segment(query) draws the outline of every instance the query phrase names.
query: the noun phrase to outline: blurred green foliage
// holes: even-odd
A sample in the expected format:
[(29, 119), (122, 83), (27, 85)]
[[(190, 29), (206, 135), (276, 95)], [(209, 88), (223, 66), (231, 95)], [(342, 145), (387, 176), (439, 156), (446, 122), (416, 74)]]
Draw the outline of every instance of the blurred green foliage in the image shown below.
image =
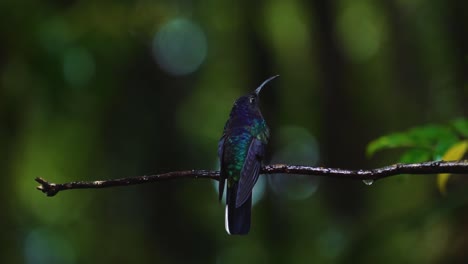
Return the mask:
[(416, 127), (404, 132), (399, 132), (386, 135), (374, 140), (367, 145), (367, 154), (369, 157), (373, 155), (378, 151), (385, 149), (398, 148), (406, 148), (406, 151), (401, 154), (400, 162), (408, 163), (432, 160), (441, 160), (442, 156), (455, 144), (467, 138), (468, 138), (468, 120), (459, 118), (445, 125), (433, 125), (433, 124)]
[[(438, 193), (432, 176), (413, 176), (402, 182), (400, 177), (393, 177), (368, 186), (360, 182), (332, 179), (317, 180), (264, 178), (266, 186), (253, 210), (252, 232), (246, 237), (229, 237), (224, 230), (224, 206), (218, 202), (214, 185), (206, 181), (188, 180), (114, 189), (67, 191), (49, 199), (35, 189), (34, 177), (40, 176), (54, 182), (114, 178), (185, 169), (215, 169), (217, 143), (233, 102), (238, 96), (252, 90), (265, 78), (279, 73), (281, 77), (261, 95), (262, 111), (271, 129), (272, 138), (268, 153), (273, 161), (355, 169), (387, 165), (398, 159), (400, 153), (383, 151), (370, 160), (365, 155), (365, 144), (381, 135), (427, 124), (443, 124), (455, 118), (467, 116), (468, 66), (467, 1), (394, 1), (344, 0), (226, 2), (220, 1), (27, 1), (2, 0), (0, 4), (0, 173), (3, 189), (0, 193), (1, 263), (409, 263), (459, 263), (467, 260), (468, 199), (466, 179), (453, 177), (449, 182), (460, 182), (443, 197)], [(427, 159), (437, 157), (457, 139), (445, 125), (431, 125), (410, 131), (410, 140), (401, 134), (390, 136), (395, 147), (415, 143), (436, 148)], [(428, 153), (425, 148), (410, 147), (408, 160)], [(456, 123), (452, 126), (466, 136), (466, 122)], [(375, 142), (372, 152), (391, 145)], [(301, 149), (295, 154), (287, 142)], [(287, 194), (299, 189), (304, 195)]]
[[(463, 159), (468, 148), (468, 120), (460, 118), (445, 125), (427, 125), (413, 128), (407, 131), (394, 133), (379, 137), (368, 144), (367, 149), (367, 154), (369, 157), (373, 155), (377, 152), (386, 149), (391, 149), (400, 148), (406, 149), (401, 154), (399, 161), (403, 163), (413, 163), (434, 160), (454, 161)], [(447, 182), (450, 174), (443, 174), (437, 175), (437, 185), (440, 191), (445, 194)]]

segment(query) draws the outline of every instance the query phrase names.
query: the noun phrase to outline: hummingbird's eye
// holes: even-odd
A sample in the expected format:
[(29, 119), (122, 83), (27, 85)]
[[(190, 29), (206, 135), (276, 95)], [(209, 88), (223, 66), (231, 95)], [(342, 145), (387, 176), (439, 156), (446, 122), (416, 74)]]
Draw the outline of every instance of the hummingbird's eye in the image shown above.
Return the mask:
[(249, 98), (249, 100), (251, 104), (255, 102), (255, 96), (254, 98), (253, 96)]

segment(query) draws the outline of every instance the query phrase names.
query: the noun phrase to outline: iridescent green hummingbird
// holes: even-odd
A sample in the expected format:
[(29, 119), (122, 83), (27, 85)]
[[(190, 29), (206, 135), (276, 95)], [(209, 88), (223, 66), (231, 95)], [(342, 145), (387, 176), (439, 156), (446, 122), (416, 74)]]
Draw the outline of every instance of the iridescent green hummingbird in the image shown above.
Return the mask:
[(262, 160), (264, 159), (265, 149), (269, 136), (269, 130), (259, 108), (259, 94), (264, 85), (278, 76), (278, 74), (266, 80), (253, 92), (237, 99), (233, 106), (228, 120), (225, 125), (223, 134), (219, 142), (218, 151), (221, 167), (219, 186), (219, 199), (222, 199), (226, 180), (227, 182), (226, 204), (225, 215), (225, 225), (227, 233), (233, 235), (235, 234), (243, 235), (248, 233), (250, 229), (252, 200), (252, 190), (258, 178), (262, 165)]

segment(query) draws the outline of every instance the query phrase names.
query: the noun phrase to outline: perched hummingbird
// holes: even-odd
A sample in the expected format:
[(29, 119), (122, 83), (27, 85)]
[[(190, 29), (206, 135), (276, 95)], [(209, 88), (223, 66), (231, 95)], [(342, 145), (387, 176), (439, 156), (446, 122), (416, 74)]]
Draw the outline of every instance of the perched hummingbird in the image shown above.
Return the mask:
[(253, 92), (237, 99), (233, 106), (228, 120), (225, 125), (223, 133), (218, 145), (218, 151), (221, 167), (219, 186), (219, 199), (222, 199), (226, 180), (227, 182), (226, 204), (225, 219), (225, 227), (227, 232), (232, 235), (237, 234), (242, 235), (248, 233), (250, 229), (252, 198), (252, 190), (258, 178), (264, 156), (265, 149), (269, 136), (269, 130), (263, 117), (260, 111), (258, 101), (260, 92), (266, 83), (279, 76), (277, 75), (266, 80)]

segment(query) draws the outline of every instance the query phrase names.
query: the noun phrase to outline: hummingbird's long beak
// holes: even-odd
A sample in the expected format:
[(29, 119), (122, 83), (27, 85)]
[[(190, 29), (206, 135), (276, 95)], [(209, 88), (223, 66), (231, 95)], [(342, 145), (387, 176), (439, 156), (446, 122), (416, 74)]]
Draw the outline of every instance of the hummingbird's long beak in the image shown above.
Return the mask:
[(278, 77), (280, 75), (276, 75), (274, 76), (273, 76), (264, 81), (255, 91), (256, 95), (258, 96), (263, 87), (269, 82), (274, 79)]

